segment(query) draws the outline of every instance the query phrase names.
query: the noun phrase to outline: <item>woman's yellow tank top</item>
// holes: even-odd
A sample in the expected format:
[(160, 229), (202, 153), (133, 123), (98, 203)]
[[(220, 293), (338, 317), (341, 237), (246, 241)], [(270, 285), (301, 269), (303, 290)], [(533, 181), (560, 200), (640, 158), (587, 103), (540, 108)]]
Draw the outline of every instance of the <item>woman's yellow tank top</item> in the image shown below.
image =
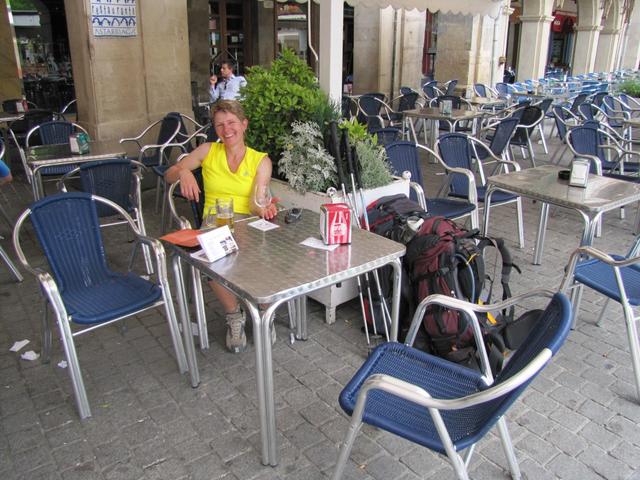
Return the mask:
[(259, 163), (267, 154), (247, 147), (244, 157), (235, 173), (229, 169), (225, 149), (223, 143), (212, 143), (209, 151), (202, 163), (202, 169), (205, 198), (204, 216), (208, 211), (209, 207), (215, 207), (216, 198), (233, 198), (234, 209), (235, 213), (246, 214), (251, 213), (250, 206), (250, 199), (252, 195), (252, 187)]

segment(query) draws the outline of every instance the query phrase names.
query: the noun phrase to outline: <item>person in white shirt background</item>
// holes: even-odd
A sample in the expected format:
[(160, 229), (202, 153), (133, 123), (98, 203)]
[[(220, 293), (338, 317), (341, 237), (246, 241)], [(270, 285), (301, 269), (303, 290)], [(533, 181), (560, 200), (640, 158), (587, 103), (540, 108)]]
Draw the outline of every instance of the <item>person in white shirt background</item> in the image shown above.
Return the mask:
[(233, 65), (229, 62), (221, 62), (220, 77), (213, 75), (210, 78), (210, 87), (209, 91), (210, 95), (210, 102), (213, 103), (220, 99), (225, 100), (233, 100), (238, 99), (240, 95), (239, 91), (242, 86), (246, 85), (246, 79), (242, 76), (235, 76), (233, 72)]

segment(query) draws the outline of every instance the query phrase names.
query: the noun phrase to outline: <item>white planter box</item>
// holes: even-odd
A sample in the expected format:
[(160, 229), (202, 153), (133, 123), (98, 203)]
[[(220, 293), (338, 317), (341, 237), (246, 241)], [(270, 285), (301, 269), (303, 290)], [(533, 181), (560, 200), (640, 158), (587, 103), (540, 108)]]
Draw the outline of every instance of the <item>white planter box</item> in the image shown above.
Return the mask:
[[(271, 189), (274, 197), (278, 197), (282, 205), (287, 208), (297, 207), (319, 212), (321, 204), (343, 202), (342, 194), (332, 198), (325, 193), (317, 192), (308, 192), (304, 195), (292, 189), (286, 182), (276, 179), (271, 179)], [(352, 279), (314, 292), (308, 295), (326, 307), (325, 319), (326, 323), (335, 323), (335, 311), (337, 306), (354, 298), (358, 295), (356, 279)], [(363, 190), (365, 204), (368, 205), (379, 198), (400, 193), (409, 196), (409, 181), (404, 179), (397, 179), (391, 184), (373, 189)], [(358, 194), (357, 205), (361, 208), (360, 198)]]

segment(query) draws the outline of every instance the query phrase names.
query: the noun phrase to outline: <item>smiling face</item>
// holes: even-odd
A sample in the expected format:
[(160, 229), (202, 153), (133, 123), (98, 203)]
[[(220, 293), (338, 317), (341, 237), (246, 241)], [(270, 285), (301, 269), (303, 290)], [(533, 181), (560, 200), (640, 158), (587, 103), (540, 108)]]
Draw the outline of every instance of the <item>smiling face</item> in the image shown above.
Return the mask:
[(213, 121), (215, 130), (218, 136), (225, 145), (232, 146), (239, 143), (244, 144), (244, 132), (247, 130), (248, 122), (247, 118), (242, 120), (233, 113), (225, 111), (219, 111), (215, 113)]

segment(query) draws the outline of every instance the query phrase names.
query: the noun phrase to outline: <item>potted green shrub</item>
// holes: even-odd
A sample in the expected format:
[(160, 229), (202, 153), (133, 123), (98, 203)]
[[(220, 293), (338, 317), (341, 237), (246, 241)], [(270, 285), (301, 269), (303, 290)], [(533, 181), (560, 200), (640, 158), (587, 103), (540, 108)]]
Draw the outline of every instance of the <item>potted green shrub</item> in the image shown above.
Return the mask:
[(619, 93), (624, 93), (632, 97), (640, 98), (640, 81), (636, 80), (627, 80), (617, 85), (617, 89)]
[(275, 167), (285, 147), (285, 136), (290, 133), (292, 123), (313, 121), (322, 125), (333, 119), (339, 118), (339, 108), (331, 103), (326, 95), (319, 87), (313, 71), (291, 50), (285, 49), (270, 67), (256, 66), (248, 68), (247, 84), (241, 91), (244, 110), (250, 122), (250, 127), (247, 132), (247, 143), (256, 149), (268, 153)]

